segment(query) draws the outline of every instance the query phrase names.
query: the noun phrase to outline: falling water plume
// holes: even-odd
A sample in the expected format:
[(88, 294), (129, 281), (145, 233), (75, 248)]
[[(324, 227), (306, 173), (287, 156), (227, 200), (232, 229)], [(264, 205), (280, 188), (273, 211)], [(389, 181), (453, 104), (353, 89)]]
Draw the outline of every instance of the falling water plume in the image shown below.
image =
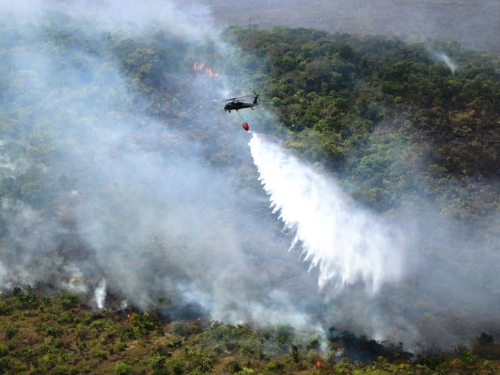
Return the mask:
[(370, 293), (376, 293), (385, 282), (395, 281), (400, 278), (401, 258), (397, 245), (398, 239), (397, 232), (392, 230), (373, 214), (358, 205), (342, 192), (338, 185), (333, 179), (326, 177), (298, 159), (279, 146), (264, 139), (259, 135), (254, 133), (249, 143), (251, 153), (260, 175), (260, 180), (270, 199), (273, 212), (278, 212), (286, 228), (294, 231), (295, 235), (291, 248), (300, 244), (304, 255), (304, 259), (310, 261), (311, 267), (319, 267), (319, 286), (321, 290), (327, 285), (333, 285), (333, 293), (338, 293), (346, 286), (362, 282)]

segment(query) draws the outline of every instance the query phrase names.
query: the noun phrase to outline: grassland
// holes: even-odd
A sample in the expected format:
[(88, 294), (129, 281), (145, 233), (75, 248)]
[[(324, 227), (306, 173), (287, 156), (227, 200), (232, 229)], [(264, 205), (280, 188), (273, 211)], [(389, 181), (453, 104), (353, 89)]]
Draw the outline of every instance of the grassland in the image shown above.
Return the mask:
[[(331, 327), (326, 341), (317, 333), (298, 332), (288, 326), (256, 328), (248, 325), (230, 325), (203, 319), (188, 321), (164, 321), (158, 314), (164, 301), (151, 311), (140, 313), (127, 308), (116, 310), (92, 310), (81, 297), (65, 292), (50, 295), (30, 289), (15, 288), (9, 296), (0, 296), (0, 374), (9, 374), (234, 374), (429, 374), (436, 373), (459, 374), (464, 373), (491, 374), (500, 371), (500, 361), (487, 358), (497, 357), (500, 347), (486, 334), (480, 335), (471, 352), (462, 346), (453, 353), (437, 353), (427, 356), (412, 356), (397, 345), (385, 346), (363, 337), (358, 338), (347, 332), (337, 332)], [(379, 356), (372, 364), (364, 363), (373, 356)], [(349, 352), (356, 357), (361, 361), (351, 362)]]

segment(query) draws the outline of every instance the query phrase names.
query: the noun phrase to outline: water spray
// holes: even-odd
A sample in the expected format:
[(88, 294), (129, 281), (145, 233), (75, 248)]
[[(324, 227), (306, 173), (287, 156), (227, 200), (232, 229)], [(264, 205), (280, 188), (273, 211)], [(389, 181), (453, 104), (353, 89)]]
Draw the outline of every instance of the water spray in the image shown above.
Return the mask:
[(300, 248), (305, 260), (310, 262), (310, 268), (318, 267), (319, 271), (318, 286), (322, 289), (329, 285), (333, 287), (334, 293), (338, 293), (346, 286), (362, 282), (370, 293), (376, 293), (385, 282), (394, 281), (400, 279), (401, 257), (396, 245), (397, 236), (374, 215), (354, 202), (342, 191), (334, 180), (323, 175), (310, 166), (302, 162), (281, 147), (266, 140), (254, 132), (249, 144), (254, 162), (258, 169), (263, 187), (270, 198), (273, 213), (279, 212), (279, 218), (283, 221), (285, 228), (294, 232), (295, 237), (290, 248)]

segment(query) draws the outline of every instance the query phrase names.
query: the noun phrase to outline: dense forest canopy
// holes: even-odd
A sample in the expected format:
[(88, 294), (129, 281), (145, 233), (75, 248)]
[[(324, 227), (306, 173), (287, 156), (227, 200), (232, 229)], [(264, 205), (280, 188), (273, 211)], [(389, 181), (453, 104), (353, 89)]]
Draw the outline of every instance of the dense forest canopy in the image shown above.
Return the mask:
[[(420, 193), (443, 199), (443, 192), (440, 184), (445, 179), (452, 184), (468, 181), (466, 189), (478, 189), (474, 182), (485, 178), (490, 180), (482, 185), (488, 195), (480, 199), (471, 195), (469, 204), (484, 205), (484, 212), (469, 212), (481, 216), (496, 208), (495, 181), (498, 176), (496, 149), (499, 141), (500, 75), (500, 61), (495, 55), (467, 50), (455, 43), (407, 44), (397, 40), (375, 37), (356, 38), (347, 34), (332, 35), (317, 30), (276, 28), (270, 31), (259, 31), (240, 29), (228, 29), (228, 38), (250, 52), (242, 63), (252, 74), (267, 73), (271, 78), (265, 88), (269, 103), (277, 112), (283, 124), (295, 133), (288, 145), (314, 161), (321, 161), (343, 177), (357, 181), (359, 198), (384, 210), (405, 203), (401, 196), (411, 184)], [(420, 182), (416, 179), (433, 180), (432, 184)], [(445, 201), (449, 210), (451, 201), (448, 197)]]
[[(0, 353), (0, 371), (84, 372), (77, 353), (104, 372), (112, 370), (106, 360), (127, 359), (115, 373), (156, 370), (168, 373), (203, 373), (215, 369), (235, 373), (285, 373), (289, 371), (355, 371), (355, 365), (339, 363), (345, 351), (350, 358), (372, 361), (381, 356), (406, 363), (411, 351), (429, 355), (452, 346), (456, 362), (442, 362), (443, 358), (420, 359), (427, 372), (442, 366), (493, 368), (493, 363), (481, 364), (476, 354), (493, 359), (497, 349), (500, 280), (493, 265), (498, 260), (499, 194), (497, 159), (500, 131), (500, 60), (495, 54), (470, 50), (455, 42), (408, 43), (392, 38), (283, 27), (261, 30), (231, 27), (209, 36), (210, 23), (177, 29), (166, 21), (137, 25), (48, 11), (35, 17), (0, 19), (0, 282), (0, 323), (5, 336)], [(293, 238), (272, 213), (247, 146), (248, 134), (242, 131), (239, 116), (225, 113), (217, 100), (254, 90), (262, 93), (262, 105), (242, 115), (259, 134), (278, 141), (303, 164), (334, 182), (356, 203), (401, 237), (405, 274), (400, 283), (384, 285), (374, 296), (359, 281), (336, 293), (328, 282), (318, 291), (318, 271), (300, 260), (300, 251), (288, 249)], [(401, 368), (381, 360), (365, 371), (413, 371), (409, 364)], [(209, 318), (234, 324), (250, 323), (258, 327), (209, 324)], [(142, 340), (153, 352), (135, 351), (134, 340)], [(328, 357), (329, 368), (316, 365), (318, 356)], [(21, 340), (32, 340), (28, 351), (21, 348)], [(473, 345), (474, 355), (457, 344)], [(192, 17), (183, 9), (178, 19)], [(62, 366), (65, 360), (74, 361), (70, 368)], [(90, 324), (90, 336), (82, 332)]]

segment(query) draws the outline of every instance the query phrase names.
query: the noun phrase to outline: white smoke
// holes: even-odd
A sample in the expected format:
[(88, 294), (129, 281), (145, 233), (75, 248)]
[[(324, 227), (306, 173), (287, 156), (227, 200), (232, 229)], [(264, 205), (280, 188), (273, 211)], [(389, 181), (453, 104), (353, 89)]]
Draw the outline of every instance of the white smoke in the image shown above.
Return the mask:
[[(27, 76), (22, 86), (11, 86), (11, 98), (18, 98), (28, 91), (30, 107), (39, 108), (30, 133), (14, 136), (0, 134), (3, 140), (11, 137), (8, 157), (16, 164), (16, 175), (26, 172), (16, 183), (39, 181), (44, 189), (28, 184), (33, 197), (20, 194), (4, 197), (1, 202), (0, 226), (5, 223), (5, 238), (0, 237), (0, 256), (6, 270), (0, 276), (3, 289), (13, 285), (52, 285), (80, 293), (88, 293), (94, 307), (113, 308), (117, 298), (128, 301), (134, 308), (151, 309), (159, 299), (166, 301), (162, 316), (166, 319), (187, 319), (205, 316), (229, 322), (257, 322), (261, 324), (289, 322), (301, 327), (308, 327), (318, 303), (313, 276), (303, 272), (304, 266), (293, 260), (286, 270), (307, 292), (299, 292), (275, 271), (276, 265), (263, 261), (269, 257), (275, 262), (284, 262), (286, 245), (266, 211), (259, 216), (254, 214), (254, 207), (261, 208), (262, 192), (259, 187), (243, 193), (234, 180), (243, 164), (254, 172), (247, 146), (247, 133), (232, 134), (230, 120), (221, 108), (198, 111), (193, 109), (193, 103), (205, 102), (214, 90), (224, 91), (229, 85), (223, 76), (216, 82), (200, 75), (185, 75), (179, 66), (191, 67), (194, 57), (199, 61), (217, 61), (217, 56), (196, 51), (196, 46), (211, 45), (219, 51), (229, 48), (219, 40), (215, 29), (209, 39), (196, 42), (182, 31), (167, 1), (165, 11), (143, 17), (137, 8), (148, 9), (146, 2), (129, 1), (121, 3), (111, 0), (91, 25), (85, 21), (92, 9), (80, 16), (77, 8), (61, 9), (61, 16), (44, 12), (58, 7), (39, 2), (41, 14), (27, 19), (20, 17), (19, 24), (32, 24), (33, 35), (4, 52), (14, 73)], [(168, 109), (168, 113), (183, 113), (182, 119), (159, 119), (144, 108), (142, 100), (150, 101), (137, 93), (139, 103), (127, 102), (129, 79), (110, 51), (131, 35), (164, 48), (173, 46), (172, 38), (189, 52), (168, 54), (156, 79), (166, 85), (183, 83), (176, 109)], [(45, 27), (51, 30), (63, 29), (78, 40), (84, 34), (86, 43), (49, 52), (38, 39)], [(37, 158), (29, 159), (26, 149), (34, 150), (37, 134), (43, 138), (40, 143), (52, 145), (57, 143), (57, 153), (42, 162)], [(166, 39), (153, 37), (144, 27), (150, 19), (163, 19)], [(196, 18), (198, 13), (179, 8), (185, 19), (193, 20), (191, 33), (201, 39), (207, 37)], [(57, 67), (61, 62), (76, 60), (86, 65), (85, 73), (72, 69), (61, 72)], [(67, 26), (54, 26), (49, 21), (77, 14)], [(136, 4), (127, 14), (114, 18), (116, 8), (125, 4)], [(189, 134), (193, 123), (197, 124), (200, 112), (207, 129), (198, 129), (194, 137)], [(224, 161), (222, 168), (211, 162), (231, 153), (241, 161)], [(14, 119), (15, 101), (1, 104)], [(58, 203), (50, 213), (41, 210), (52, 198)], [(113, 32), (116, 38), (102, 44), (102, 36)], [(122, 21), (138, 21), (118, 32)], [(9, 39), (11, 34), (3, 33), (1, 42)], [(98, 52), (86, 53), (88, 44)], [(77, 100), (67, 92), (83, 95)], [(19, 191), (18, 185), (12, 185), (12, 192)], [(189, 290), (182, 285), (194, 285)]]
[(383, 283), (398, 280), (401, 275), (401, 255), (396, 245), (398, 236), (386, 227), (372, 214), (353, 203), (339, 188), (335, 181), (322, 175), (303, 163), (280, 147), (269, 142), (254, 133), (249, 143), (254, 161), (260, 173), (260, 180), (270, 199), (273, 212), (279, 212), (285, 227), (295, 231), (295, 238), (291, 247), (300, 242), (305, 259), (311, 261), (311, 267), (319, 267), (319, 287), (322, 288), (329, 284), (333, 286), (334, 292), (338, 292), (345, 286), (362, 282), (371, 293), (377, 292)]
[(95, 291), (95, 298), (97, 306), (100, 309), (104, 308), (105, 304), (106, 294), (106, 283), (105, 279), (102, 279), (100, 283), (98, 285)]
[(0, 139), (0, 176), (2, 176), (6, 171), (9, 176), (11, 174), (14, 169), (15, 171), (15, 166), (11, 161), (8, 155), (4, 152), (3, 147), (5, 143), (5, 142)]
[(436, 53), (436, 57), (440, 60), (444, 62), (449, 68), (452, 72), (454, 75), (455, 73), (455, 72), (458, 67), (446, 54), (442, 53)]
[(85, 276), (83, 272), (79, 268), (74, 265), (68, 265), (63, 268), (70, 276), (69, 282), (65, 285), (62, 286), (67, 289), (73, 291), (77, 293), (87, 293), (87, 287), (84, 282)]
[(73, 1), (60, 1), (26, 0), (19, 1), (9, 0), (1, 0), (0, 5), (0, 15), (7, 15), (37, 18), (45, 12), (60, 12), (81, 19), (87, 19), (102, 25), (109, 24), (120, 27), (128, 32), (142, 32), (144, 27), (160, 25), (176, 25), (170, 28), (170, 32), (187, 40), (201, 40), (214, 31), (208, 7), (201, 5), (188, 5), (169, 0), (124, 0), (86, 1), (79, 2)]
[[(11, 287), (11, 284), (9, 280), (9, 273), (7, 269), (2, 263), (0, 260), (0, 290), (3, 289), (6, 289)], [(1, 291), (0, 291), (0, 295), (2, 294)]]

